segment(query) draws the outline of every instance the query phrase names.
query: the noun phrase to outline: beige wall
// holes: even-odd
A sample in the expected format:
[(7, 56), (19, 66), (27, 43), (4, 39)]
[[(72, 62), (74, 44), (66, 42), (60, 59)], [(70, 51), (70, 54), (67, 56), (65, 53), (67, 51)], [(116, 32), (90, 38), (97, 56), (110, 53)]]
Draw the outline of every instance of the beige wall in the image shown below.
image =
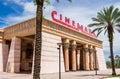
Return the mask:
[(21, 39), (16, 37), (13, 37), (12, 39), (10, 48), (9, 53), (7, 64), (6, 71), (9, 72), (14, 72), (12, 73), (16, 72), (20, 72), (20, 58), (21, 44)]
[(97, 54), (98, 66), (99, 70), (106, 70), (106, 64), (104, 56), (103, 49), (99, 48), (96, 48), (97, 51), (96, 56)]
[[(42, 59), (41, 66), (41, 73), (52, 73), (59, 72), (59, 50), (57, 49), (58, 47), (57, 43), (61, 43), (62, 42), (61, 37), (51, 34), (43, 32), (42, 35), (43, 33), (42, 38), (42, 52), (41, 61)], [(61, 62), (62, 60), (61, 65), (61, 71), (64, 72), (64, 65), (63, 56), (63, 52), (61, 49)]]
[(0, 72), (1, 72), (5, 71), (6, 67), (6, 65), (8, 57), (8, 45), (1, 43), (0, 44)]

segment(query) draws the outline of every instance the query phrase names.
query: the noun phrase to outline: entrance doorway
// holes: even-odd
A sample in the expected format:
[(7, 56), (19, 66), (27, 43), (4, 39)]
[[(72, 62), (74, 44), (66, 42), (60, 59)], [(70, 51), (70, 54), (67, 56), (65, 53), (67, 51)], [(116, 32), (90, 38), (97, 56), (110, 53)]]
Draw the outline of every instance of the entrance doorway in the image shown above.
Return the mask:
[(33, 42), (29, 40), (22, 39), (21, 52), (21, 58), (20, 71), (22, 72), (26, 72), (31, 73), (32, 72), (32, 68), (33, 56)]

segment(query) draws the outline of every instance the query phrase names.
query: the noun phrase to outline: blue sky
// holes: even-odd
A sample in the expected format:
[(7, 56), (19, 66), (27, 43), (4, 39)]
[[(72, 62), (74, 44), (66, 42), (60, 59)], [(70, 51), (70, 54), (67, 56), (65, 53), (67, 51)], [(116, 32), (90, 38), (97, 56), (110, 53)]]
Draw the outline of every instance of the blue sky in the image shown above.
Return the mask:
[[(114, 6), (119, 8), (120, 10), (120, 1), (118, 0), (73, 0), (72, 3), (69, 2), (65, 0), (60, 0), (60, 2), (58, 3), (54, 0), (50, 0), (51, 4), (46, 4), (45, 2), (44, 8), (45, 6), (44, 13), (44, 17), (51, 19), (50, 13), (54, 10), (58, 11), (58, 12), (63, 14), (65, 16), (69, 17), (74, 20), (85, 26), (86, 26), (90, 23), (92, 23), (91, 17), (96, 17), (97, 12), (103, 9), (103, 7), (108, 7), (106, 6), (114, 5)], [(36, 6), (33, 4), (33, 0), (0, 0), (0, 27), (3, 27), (11, 25), (15, 23), (17, 23), (26, 20), (30, 18), (35, 17), (36, 10)], [(103, 42), (103, 46), (106, 59), (108, 59), (109, 53), (109, 45), (108, 40), (105, 35), (101, 34), (99, 37)], [(114, 35), (114, 53), (120, 55), (120, 46), (119, 41), (120, 43), (120, 37), (119, 39), (120, 34), (116, 32)]]

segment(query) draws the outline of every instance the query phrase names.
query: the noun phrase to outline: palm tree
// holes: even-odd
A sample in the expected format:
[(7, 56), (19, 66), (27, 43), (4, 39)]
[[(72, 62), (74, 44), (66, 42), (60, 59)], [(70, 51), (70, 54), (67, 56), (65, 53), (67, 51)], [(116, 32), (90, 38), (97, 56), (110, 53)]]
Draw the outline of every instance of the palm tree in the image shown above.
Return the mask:
[[(34, 2), (37, 6), (36, 15), (36, 27), (35, 40), (34, 54), (34, 68), (33, 75), (33, 79), (40, 79), (40, 75), (41, 65), (41, 55), (42, 41), (42, 23), (43, 9), (42, 11), (44, 3), (45, 2), (50, 3), (49, 0), (34, 0)], [(56, 0), (57, 2), (60, 0)], [(72, 0), (67, 0), (70, 1)]]
[(104, 32), (105, 35), (106, 33), (107, 32), (108, 37), (109, 41), (110, 49), (111, 62), (112, 66), (112, 75), (116, 75), (114, 63), (114, 59), (113, 48), (113, 34), (116, 29), (119, 33), (120, 31), (120, 12), (118, 8), (114, 8), (114, 6), (110, 6), (110, 7), (105, 8), (101, 11), (97, 13), (97, 17), (96, 18), (92, 18), (92, 19), (94, 22), (94, 23), (87, 25), (90, 27), (94, 27), (95, 29), (94, 28), (93, 32), (97, 31), (97, 33), (98, 31), (97, 36), (102, 32)]

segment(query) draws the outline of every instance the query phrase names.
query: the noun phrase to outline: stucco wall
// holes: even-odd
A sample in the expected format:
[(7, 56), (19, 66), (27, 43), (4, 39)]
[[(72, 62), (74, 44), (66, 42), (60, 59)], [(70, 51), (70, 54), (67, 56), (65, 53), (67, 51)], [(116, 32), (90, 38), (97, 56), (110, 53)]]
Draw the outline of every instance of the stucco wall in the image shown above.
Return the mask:
[[(59, 50), (57, 49), (58, 47), (57, 43), (61, 43), (62, 41), (61, 42), (61, 37), (51, 34), (50, 34), (43, 32), (42, 39), (42, 52), (41, 61), (42, 59), (41, 66), (41, 73), (52, 73), (59, 72)], [(64, 72), (64, 67), (63, 54), (62, 47), (61, 49), (61, 71)]]
[(0, 72), (1, 72), (5, 71), (8, 57), (8, 45), (1, 43), (0, 44)]
[(99, 48), (96, 48), (97, 52), (96, 54), (97, 56), (98, 66), (99, 70), (106, 70), (107, 68), (106, 69), (106, 64), (104, 56), (103, 49)]

